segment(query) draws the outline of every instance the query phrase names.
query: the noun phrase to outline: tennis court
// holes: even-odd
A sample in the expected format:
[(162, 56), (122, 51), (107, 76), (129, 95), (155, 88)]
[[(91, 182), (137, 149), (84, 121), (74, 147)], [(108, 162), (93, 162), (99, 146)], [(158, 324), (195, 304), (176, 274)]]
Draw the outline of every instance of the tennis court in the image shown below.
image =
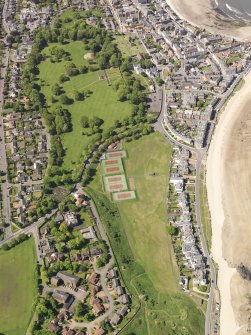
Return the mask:
[(112, 196), (114, 201), (116, 201), (131, 200), (136, 199), (136, 193), (133, 191), (123, 191), (125, 192), (121, 192), (113, 193)]
[(120, 174), (124, 172), (123, 163), (121, 158), (118, 158), (114, 159), (102, 160), (102, 173), (103, 175), (116, 174)]
[(110, 152), (107, 152), (106, 155), (106, 159), (119, 158), (126, 158), (127, 156), (126, 151), (114, 151)]
[(124, 191), (128, 189), (126, 178), (124, 174), (120, 174), (122, 175), (110, 176), (104, 176), (103, 179), (104, 187), (106, 192)]

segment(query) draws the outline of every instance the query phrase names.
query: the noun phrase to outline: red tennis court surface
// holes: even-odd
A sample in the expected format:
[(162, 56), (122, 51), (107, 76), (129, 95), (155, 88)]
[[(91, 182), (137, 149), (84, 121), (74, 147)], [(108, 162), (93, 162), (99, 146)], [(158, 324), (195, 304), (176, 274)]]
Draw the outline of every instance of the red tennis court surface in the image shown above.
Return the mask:
[(110, 185), (109, 187), (112, 192), (112, 190), (116, 190), (120, 189), (120, 190), (124, 188), (124, 185), (122, 184), (117, 184), (115, 185)]
[(126, 158), (127, 156), (127, 154), (125, 150), (120, 150), (122, 151), (117, 151), (107, 152), (106, 155), (106, 159), (119, 158)]
[(107, 160), (106, 162), (105, 160), (105, 165), (116, 165), (120, 163), (118, 160)]
[(132, 197), (131, 193), (123, 193), (125, 194), (120, 194), (116, 197), (119, 199), (127, 199)]
[(126, 191), (122, 192), (114, 193), (111, 195), (113, 196), (113, 200), (117, 201), (130, 200), (136, 199), (136, 195), (134, 191)]
[(119, 157), (121, 158), (125, 156), (124, 155), (123, 152), (114, 152), (109, 154), (110, 158), (114, 158)]
[(107, 168), (106, 171), (109, 172), (116, 172), (120, 171), (120, 168), (118, 167), (110, 167), (112, 168)]
[(122, 177), (120, 176), (116, 177), (110, 177), (107, 179), (109, 183), (117, 182), (122, 180)]
[[(103, 176), (103, 180), (104, 186), (106, 192), (127, 191), (128, 189), (127, 181), (125, 175), (123, 174), (119, 175), (115, 175), (107, 176)], [(107, 169), (121, 168), (119, 167), (115, 167), (107, 168), (107, 167), (105, 168), (107, 172)]]

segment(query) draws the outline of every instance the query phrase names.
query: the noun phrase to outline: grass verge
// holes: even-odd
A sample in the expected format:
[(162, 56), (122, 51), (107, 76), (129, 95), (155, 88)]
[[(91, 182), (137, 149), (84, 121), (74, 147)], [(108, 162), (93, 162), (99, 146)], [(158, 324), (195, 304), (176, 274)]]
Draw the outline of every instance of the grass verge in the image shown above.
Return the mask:
[(211, 219), (208, 204), (207, 198), (206, 179), (206, 175), (205, 170), (203, 167), (201, 172), (200, 179), (200, 208), (201, 218), (204, 235), (206, 239), (207, 246), (210, 251), (211, 248), (212, 238), (212, 234)]

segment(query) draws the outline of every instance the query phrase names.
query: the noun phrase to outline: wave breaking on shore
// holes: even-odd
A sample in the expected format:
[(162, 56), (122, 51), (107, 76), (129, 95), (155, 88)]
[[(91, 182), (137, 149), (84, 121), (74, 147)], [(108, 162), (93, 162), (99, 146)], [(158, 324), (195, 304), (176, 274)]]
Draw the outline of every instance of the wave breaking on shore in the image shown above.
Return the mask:
[[(251, 41), (251, 11), (246, 11), (246, 14), (241, 16), (241, 19), (237, 17), (238, 13), (233, 13), (235, 9), (239, 11), (235, 6), (231, 5), (230, 0), (227, 1), (223, 0), (193, 0), (191, 4), (191, 0), (166, 0), (170, 6), (177, 14), (181, 18), (202, 29), (205, 29), (214, 34), (219, 34), (235, 38), (237, 40), (248, 42)], [(232, 11), (226, 7), (226, 2), (231, 7)]]

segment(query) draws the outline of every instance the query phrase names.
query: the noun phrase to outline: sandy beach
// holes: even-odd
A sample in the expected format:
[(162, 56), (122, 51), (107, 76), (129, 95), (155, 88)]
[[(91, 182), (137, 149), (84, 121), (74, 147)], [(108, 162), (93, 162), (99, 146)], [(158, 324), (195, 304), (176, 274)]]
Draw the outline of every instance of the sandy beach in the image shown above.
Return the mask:
[(212, 252), (214, 259), (219, 264), (219, 271), (218, 284), (220, 291), (222, 303), (221, 310), (221, 335), (242, 335), (247, 334), (248, 324), (251, 313), (248, 297), (251, 291), (251, 283), (241, 278), (240, 274), (236, 272), (236, 267), (242, 263), (251, 267), (251, 215), (251, 98), (251, 72), (245, 79), (245, 83), (241, 90), (233, 96), (222, 113), (213, 137), (208, 154), (207, 165), (207, 185), (209, 206), (211, 211), (213, 236), (212, 243)]
[(194, 25), (207, 30), (213, 33), (220, 34), (233, 37), (241, 41), (251, 41), (251, 26), (238, 27), (234, 27), (232, 23), (228, 20), (221, 16), (214, 10), (213, 10), (209, 0), (166, 0), (170, 6), (180, 17)]

